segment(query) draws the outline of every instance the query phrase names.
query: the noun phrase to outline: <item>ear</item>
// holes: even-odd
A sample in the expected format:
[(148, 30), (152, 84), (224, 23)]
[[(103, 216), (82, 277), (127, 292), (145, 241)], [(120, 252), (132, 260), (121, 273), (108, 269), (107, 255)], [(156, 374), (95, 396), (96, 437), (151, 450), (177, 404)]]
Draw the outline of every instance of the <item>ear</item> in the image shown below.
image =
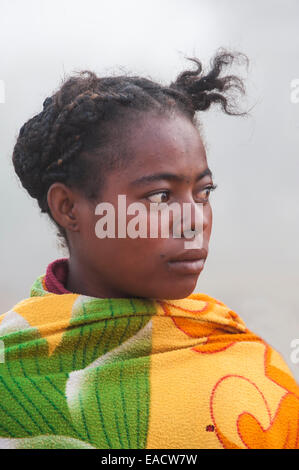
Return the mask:
[(48, 191), (47, 197), (47, 201), (52, 215), (56, 222), (62, 227), (67, 230), (74, 232), (79, 232), (79, 224), (78, 217), (76, 209), (76, 195), (74, 191), (62, 183), (56, 182), (51, 185)]

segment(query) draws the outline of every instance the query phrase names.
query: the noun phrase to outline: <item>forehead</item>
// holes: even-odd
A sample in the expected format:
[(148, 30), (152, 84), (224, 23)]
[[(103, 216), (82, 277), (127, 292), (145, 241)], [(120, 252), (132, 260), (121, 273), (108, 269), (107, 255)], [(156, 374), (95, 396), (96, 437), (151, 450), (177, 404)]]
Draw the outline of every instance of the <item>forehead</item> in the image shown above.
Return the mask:
[(174, 173), (184, 174), (188, 179), (196, 173), (203, 170), (207, 167), (206, 154), (204, 146), (198, 130), (188, 119), (183, 116), (177, 115), (167, 117), (163, 116), (145, 116), (133, 125), (129, 127), (126, 133), (126, 163), (122, 172), (123, 177), (132, 180), (144, 174), (151, 173), (154, 171), (170, 171)]

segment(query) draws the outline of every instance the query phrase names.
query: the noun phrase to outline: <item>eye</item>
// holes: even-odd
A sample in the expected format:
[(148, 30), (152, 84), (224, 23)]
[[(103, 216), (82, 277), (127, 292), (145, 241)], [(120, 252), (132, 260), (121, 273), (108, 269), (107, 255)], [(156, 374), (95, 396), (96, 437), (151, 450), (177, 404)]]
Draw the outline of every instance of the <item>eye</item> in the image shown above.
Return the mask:
[(167, 191), (161, 191), (156, 193), (155, 193), (148, 196), (148, 198), (150, 201), (150, 202), (159, 204), (165, 202), (169, 199), (169, 192)]
[(217, 186), (213, 184), (206, 187), (202, 190), (198, 192), (199, 198), (202, 201), (207, 202), (209, 198), (211, 191), (215, 190)]

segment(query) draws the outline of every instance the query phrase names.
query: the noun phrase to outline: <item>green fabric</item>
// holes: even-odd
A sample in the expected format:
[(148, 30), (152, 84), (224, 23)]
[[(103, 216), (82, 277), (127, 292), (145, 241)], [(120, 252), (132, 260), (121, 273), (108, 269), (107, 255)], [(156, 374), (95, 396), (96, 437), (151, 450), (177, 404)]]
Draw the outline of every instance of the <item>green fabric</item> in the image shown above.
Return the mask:
[[(38, 328), (30, 326), (22, 316), (13, 311), (7, 312), (0, 325), (0, 338), (5, 342), (5, 362), (0, 364), (0, 443), (11, 447), (58, 448), (145, 448), (149, 415), (149, 379), (151, 344), (151, 317), (156, 311), (151, 300), (127, 299), (99, 299), (79, 295), (73, 306), (71, 318), (59, 345), (50, 356), (47, 339), (42, 337)], [(49, 295), (43, 288), (42, 276), (36, 280), (31, 290), (31, 298)]]

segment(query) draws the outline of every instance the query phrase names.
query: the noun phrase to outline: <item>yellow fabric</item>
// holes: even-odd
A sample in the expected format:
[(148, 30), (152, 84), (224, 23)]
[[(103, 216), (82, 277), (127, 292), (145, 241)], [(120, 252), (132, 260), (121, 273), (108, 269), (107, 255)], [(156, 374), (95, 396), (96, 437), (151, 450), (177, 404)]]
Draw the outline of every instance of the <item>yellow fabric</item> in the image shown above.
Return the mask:
[[(299, 388), (286, 364), (278, 352), (248, 330), (242, 320), (222, 303), (204, 294), (193, 294), (187, 299), (163, 302), (159, 304), (158, 312), (162, 312), (173, 319), (171, 332), (165, 317), (164, 323), (159, 317), (153, 318), (153, 354), (151, 360), (151, 399), (150, 403), (151, 415), (147, 448), (299, 448)], [(177, 439), (178, 427), (180, 435), (179, 446)]]

